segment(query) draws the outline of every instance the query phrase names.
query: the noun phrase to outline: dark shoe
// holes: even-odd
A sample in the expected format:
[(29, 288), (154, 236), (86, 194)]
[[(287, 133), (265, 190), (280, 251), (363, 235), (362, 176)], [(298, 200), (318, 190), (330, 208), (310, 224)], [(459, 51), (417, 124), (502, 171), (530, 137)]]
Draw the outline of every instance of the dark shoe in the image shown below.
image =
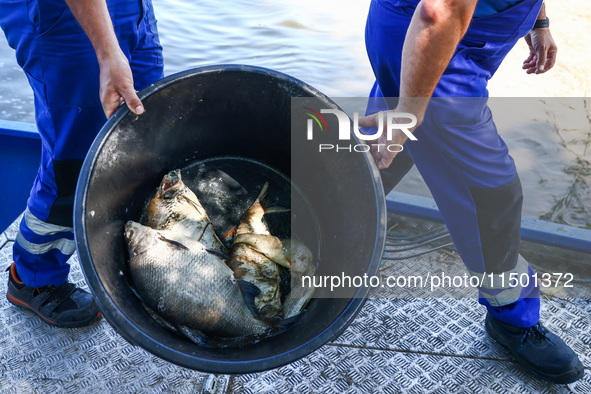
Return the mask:
[(14, 263), (9, 268), (9, 275), (7, 295), (8, 301), (15, 305), (31, 310), (49, 324), (60, 327), (79, 327), (87, 325), (98, 319), (101, 314), (92, 296), (83, 290), (68, 282), (58, 287), (50, 285), (40, 288), (34, 288), (25, 285), (19, 278)]
[(522, 328), (510, 325), (493, 318), (487, 313), (485, 326), (487, 333), (498, 342), (506, 347), (521, 365), (537, 377), (551, 382), (564, 384), (571, 383), (581, 378), (584, 374), (584, 368), (574, 351), (557, 336), (551, 332), (540, 323), (528, 328)]

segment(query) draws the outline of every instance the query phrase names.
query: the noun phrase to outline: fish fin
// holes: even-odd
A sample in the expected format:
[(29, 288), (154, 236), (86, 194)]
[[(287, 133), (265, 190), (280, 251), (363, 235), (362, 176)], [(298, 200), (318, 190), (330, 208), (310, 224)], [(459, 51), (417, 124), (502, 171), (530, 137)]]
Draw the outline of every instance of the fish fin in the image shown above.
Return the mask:
[[(269, 185), (269, 182), (265, 182), (257, 198), (260, 201), (261, 205), (265, 205), (263, 203), (266, 199), (266, 197)], [(256, 199), (255, 200), (256, 202)]]
[(283, 319), (277, 323), (276, 328), (283, 330), (288, 328), (292, 326), (294, 324), (301, 318), (303, 314), (299, 313), (300, 314)]
[(230, 261), (231, 260), (230, 256), (226, 253), (222, 251), (214, 249), (210, 249), (206, 248), (205, 250), (209, 253), (217, 256), (224, 260)]
[(251, 335), (236, 337), (220, 337), (209, 335), (200, 330), (181, 325), (176, 329), (192, 342), (198, 345), (208, 348), (216, 348), (239, 347), (249, 343), (253, 340)]
[(269, 207), (270, 203), (267, 198), (267, 194), (269, 186), (269, 182), (266, 182), (260, 192), (257, 198), (266, 215), (267, 214), (273, 213), (288, 212), (292, 210), (291, 209), (278, 206), (270, 206)]
[(263, 186), (256, 199), (252, 202), (248, 208), (244, 213), (241, 218), (240, 223), (241, 223), (246, 215), (250, 212), (253, 207), (257, 202), (258, 201), (261, 206), (265, 209), (264, 206), (266, 199), (267, 191), (268, 193), (269, 182), (265, 182)]
[[(207, 216), (206, 212), (205, 212), (203, 207), (199, 202), (194, 200), (191, 198), (190, 198), (185, 195), (183, 195), (182, 198), (184, 198), (189, 204), (195, 208), (195, 210), (201, 214), (205, 214)], [(208, 216), (207, 219), (209, 220)]]
[(177, 327), (158, 314), (157, 312), (145, 303), (142, 297), (134, 286), (130, 286), (130, 288), (133, 293), (138, 299), (141, 305), (144, 309), (150, 316), (153, 319), (159, 324), (169, 330), (173, 332), (177, 333), (178, 331)]
[(234, 235), (237, 229), (237, 226), (234, 226), (232, 229), (222, 236), (222, 240), (224, 240), (229, 237)]
[(175, 247), (180, 249), (188, 251), (190, 250), (188, 247), (177, 241), (171, 240), (167, 238), (161, 234), (158, 234), (158, 236), (162, 241), (166, 242)]
[(165, 328), (173, 332), (178, 333), (178, 330), (175, 325), (174, 325), (170, 322), (161, 316), (159, 315), (150, 308), (148, 307), (142, 302), (143, 305), (146, 310), (151, 317), (159, 324)]
[[(312, 297), (315, 290), (315, 287), (303, 287), (296, 285), (294, 288), (293, 285), (290, 292), (287, 296), (283, 304), (283, 314), (286, 319), (300, 315), (304, 310)], [(295, 279), (297, 284), (297, 282), (301, 283), (301, 277)], [(292, 276), (292, 282), (294, 279)]]
[(259, 314), (255, 306), (254, 298), (260, 294), (261, 290), (255, 285), (251, 283), (241, 279), (237, 279), (237, 282), (242, 294), (246, 304), (248, 308), (253, 315), (258, 318)]
[(177, 326), (178, 331), (184, 335), (188, 339), (194, 343), (201, 346), (209, 348), (214, 347), (210, 343), (209, 337), (205, 333), (200, 330), (188, 327), (183, 325)]
[(264, 208), (265, 210), (265, 214), (280, 213), (289, 212), (292, 210), (289, 208), (287, 208), (279, 206), (271, 206), (273, 207)]
[(257, 199), (259, 200), (260, 204), (263, 209), (265, 214), (281, 213), (286, 212), (290, 212), (292, 209), (279, 206), (270, 206), (270, 202), (267, 198), (267, 192), (270, 183), (266, 182), (261, 190)]

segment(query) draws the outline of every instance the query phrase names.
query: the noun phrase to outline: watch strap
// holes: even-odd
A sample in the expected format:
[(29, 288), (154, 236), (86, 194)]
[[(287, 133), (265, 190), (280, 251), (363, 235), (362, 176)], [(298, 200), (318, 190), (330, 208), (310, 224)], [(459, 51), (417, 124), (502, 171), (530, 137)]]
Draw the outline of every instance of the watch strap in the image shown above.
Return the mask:
[(549, 26), (549, 18), (547, 17), (545, 18), (536, 20), (535, 25), (534, 23), (533, 29), (544, 28), (548, 28)]

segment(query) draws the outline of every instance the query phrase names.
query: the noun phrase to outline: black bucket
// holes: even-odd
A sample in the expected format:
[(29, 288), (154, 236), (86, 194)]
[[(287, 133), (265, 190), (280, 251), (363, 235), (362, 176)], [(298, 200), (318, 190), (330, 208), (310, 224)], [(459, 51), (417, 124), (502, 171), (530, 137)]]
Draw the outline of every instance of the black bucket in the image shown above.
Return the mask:
[[(192, 343), (162, 327), (145, 312), (129, 285), (123, 230), (126, 221), (138, 219), (144, 202), (155, 189), (166, 172), (198, 161), (221, 157), (242, 158), (260, 163), (288, 176), (298, 165), (298, 187), (313, 209), (321, 242), (319, 254), (323, 253), (338, 263), (340, 272), (359, 275), (377, 275), (384, 247), (386, 210), (383, 190), (377, 169), (369, 153), (292, 155), (291, 120), (291, 97), (308, 97), (332, 108), (337, 108), (333, 102), (315, 89), (292, 77), (271, 70), (255, 67), (229, 65), (198, 68), (170, 76), (139, 93), (147, 112), (138, 117), (123, 107), (105, 124), (86, 157), (79, 180), (75, 203), (75, 233), (81, 265), (88, 284), (107, 320), (127, 340), (164, 359), (188, 368), (213, 373), (247, 373), (271, 369), (297, 360), (337, 337), (352, 320), (363, 304), (369, 288), (357, 288), (346, 298), (332, 298), (329, 293), (318, 291), (324, 298), (314, 298), (303, 316), (289, 329), (267, 339), (241, 347), (209, 348)], [(320, 260), (319, 274), (334, 273), (331, 269)]]

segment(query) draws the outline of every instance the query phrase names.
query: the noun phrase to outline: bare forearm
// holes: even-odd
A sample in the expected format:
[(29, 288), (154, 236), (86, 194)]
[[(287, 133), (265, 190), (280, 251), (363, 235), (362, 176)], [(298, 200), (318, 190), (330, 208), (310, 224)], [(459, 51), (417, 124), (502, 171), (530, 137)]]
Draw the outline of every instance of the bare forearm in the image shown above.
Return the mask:
[(537, 19), (545, 19), (547, 16), (545, 7), (545, 3), (542, 3), (542, 5), (539, 13)]
[(128, 60), (119, 45), (105, 0), (65, 0), (93, 45), (98, 61), (100, 69), (100, 82), (99, 97), (107, 119), (111, 116), (121, 104), (125, 103), (132, 112), (138, 115), (144, 113), (144, 108), (135, 90), (132, 72)]
[(447, 66), (458, 44), (468, 27), (474, 11), (476, 0), (423, 0), (417, 7), (408, 30), (403, 48), (402, 57), (400, 101), (399, 110), (415, 114), (420, 120), (423, 116), (427, 103)]
[(94, 48), (100, 64), (110, 57), (118, 55), (119, 46), (105, 0), (65, 0), (74, 15), (84, 30), (91, 42)]
[[(529, 47), (530, 51), (529, 55), (523, 63), (523, 69), (525, 69), (528, 74), (541, 74), (546, 72), (553, 68), (556, 61), (557, 51), (557, 47), (551, 35), (549, 27), (541, 27), (543, 26), (534, 27), (524, 38)], [(546, 19), (546, 13), (545, 4), (543, 3), (536, 20), (542, 20)]]

